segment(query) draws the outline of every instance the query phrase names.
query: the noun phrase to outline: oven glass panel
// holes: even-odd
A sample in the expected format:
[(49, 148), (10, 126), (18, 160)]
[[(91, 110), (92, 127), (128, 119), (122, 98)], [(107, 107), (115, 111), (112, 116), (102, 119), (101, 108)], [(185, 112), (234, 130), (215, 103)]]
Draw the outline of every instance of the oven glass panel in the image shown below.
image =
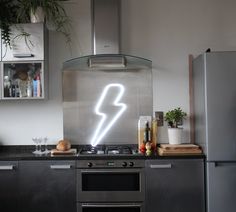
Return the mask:
[(140, 177), (139, 173), (82, 173), (82, 191), (139, 191), (140, 189)]
[(141, 211), (140, 207), (91, 207), (87, 208), (83, 208), (83, 212), (139, 212)]

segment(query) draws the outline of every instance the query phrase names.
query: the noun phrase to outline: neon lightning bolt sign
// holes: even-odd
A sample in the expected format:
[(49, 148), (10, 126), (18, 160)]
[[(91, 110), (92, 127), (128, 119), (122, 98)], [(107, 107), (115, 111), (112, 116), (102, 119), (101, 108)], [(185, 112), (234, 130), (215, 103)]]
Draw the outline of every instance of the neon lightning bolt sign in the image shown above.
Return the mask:
[[(126, 109), (127, 108), (126, 104), (122, 103), (119, 102), (123, 95), (125, 90), (123, 85), (121, 84), (113, 83), (115, 84), (109, 84), (104, 88), (99, 100), (95, 108), (95, 113), (100, 116), (101, 116), (101, 120), (98, 125), (93, 137), (91, 141), (91, 145), (94, 146), (95, 146), (99, 143), (109, 130), (119, 118)], [(112, 87), (116, 87), (119, 88), (119, 92), (113, 103), (114, 106), (119, 107), (120, 107), (120, 109), (117, 113), (107, 125), (106, 127), (102, 129), (102, 127), (104, 123), (107, 118), (107, 116), (106, 114), (101, 112), (100, 109), (101, 105), (102, 106), (108, 92)]]

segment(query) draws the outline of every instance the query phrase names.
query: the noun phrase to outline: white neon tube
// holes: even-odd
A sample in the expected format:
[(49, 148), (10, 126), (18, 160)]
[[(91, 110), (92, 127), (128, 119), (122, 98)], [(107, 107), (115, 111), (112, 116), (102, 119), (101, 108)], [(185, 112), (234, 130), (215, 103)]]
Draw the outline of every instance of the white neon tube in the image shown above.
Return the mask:
[[(95, 113), (100, 116), (101, 116), (101, 120), (98, 125), (91, 141), (91, 145), (94, 146), (95, 146), (99, 143), (109, 130), (119, 118), (126, 109), (127, 108), (126, 104), (122, 103), (119, 103), (119, 102), (123, 95), (125, 90), (124, 86), (121, 84), (113, 83), (115, 84), (109, 84), (104, 88), (102, 93), (95, 108)], [(113, 88), (111, 87), (115, 87), (119, 88), (119, 92), (116, 98), (113, 103), (114, 106), (119, 107), (120, 107), (120, 110), (119, 111), (107, 125), (102, 131), (102, 127), (104, 123), (107, 118), (107, 116), (106, 114), (101, 112), (100, 109), (103, 104), (103, 103), (110, 88)]]

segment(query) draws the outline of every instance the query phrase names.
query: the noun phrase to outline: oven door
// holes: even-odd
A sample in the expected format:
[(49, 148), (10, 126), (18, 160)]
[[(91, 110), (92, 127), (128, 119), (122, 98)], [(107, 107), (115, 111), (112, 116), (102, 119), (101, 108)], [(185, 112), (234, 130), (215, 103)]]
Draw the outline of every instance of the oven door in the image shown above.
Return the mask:
[(125, 202), (134, 201), (138, 202), (144, 201), (145, 195), (145, 184), (144, 173), (143, 169), (135, 169), (137, 168), (129, 169), (117, 169), (78, 169), (77, 172), (78, 181), (77, 188), (77, 200), (80, 202)]
[(138, 203), (120, 203), (116, 204), (112, 203), (108, 203), (104, 204), (100, 203), (78, 203), (78, 211), (76, 212), (144, 212), (143, 205), (144, 204)]

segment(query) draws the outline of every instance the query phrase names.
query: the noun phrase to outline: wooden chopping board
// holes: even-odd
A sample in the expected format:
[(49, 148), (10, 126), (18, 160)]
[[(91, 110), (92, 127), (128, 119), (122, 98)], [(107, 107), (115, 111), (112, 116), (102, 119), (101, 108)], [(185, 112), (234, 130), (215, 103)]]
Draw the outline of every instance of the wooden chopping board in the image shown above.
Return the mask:
[(51, 155), (76, 155), (77, 153), (77, 149), (73, 148), (69, 149), (71, 150), (64, 151), (60, 151), (56, 149), (52, 149), (51, 151)]
[(201, 148), (197, 145), (191, 144), (177, 144), (179, 145), (175, 144), (177, 145), (169, 144), (160, 144), (160, 146), (162, 149), (169, 150), (197, 150)]
[(202, 153), (202, 151), (200, 147), (196, 145), (192, 144), (183, 144), (175, 145), (165, 144), (161, 144), (159, 148), (158, 149), (158, 154), (162, 156), (170, 156), (187, 155), (201, 155)]

